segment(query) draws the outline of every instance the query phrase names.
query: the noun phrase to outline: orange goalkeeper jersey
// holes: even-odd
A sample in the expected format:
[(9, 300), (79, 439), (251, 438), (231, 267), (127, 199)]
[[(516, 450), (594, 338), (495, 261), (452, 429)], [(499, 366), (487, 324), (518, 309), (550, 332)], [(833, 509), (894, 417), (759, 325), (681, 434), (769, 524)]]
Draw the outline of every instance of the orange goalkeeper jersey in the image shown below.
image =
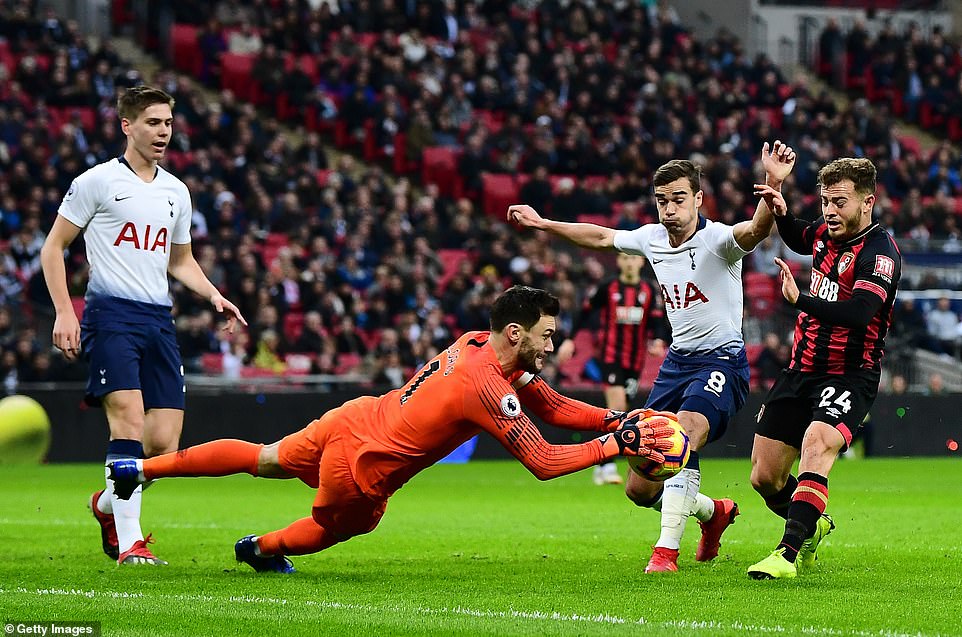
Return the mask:
[(529, 373), (518, 372), (506, 378), (489, 341), (490, 331), (468, 332), (429, 362), (402, 387), (378, 397), (363, 397), (348, 402), (338, 409), (335, 420), (341, 436), (356, 452), (351, 462), (355, 479), (363, 492), (373, 497), (387, 497), (420, 471), (444, 457), (461, 444), (481, 431), (491, 434), (539, 479), (549, 479), (591, 466), (608, 457), (597, 439), (582, 444), (558, 445), (549, 444), (522, 410), (523, 405), (544, 421), (557, 426), (572, 429), (606, 431), (613, 427), (614, 415), (607, 410), (561, 396), (539, 377)]

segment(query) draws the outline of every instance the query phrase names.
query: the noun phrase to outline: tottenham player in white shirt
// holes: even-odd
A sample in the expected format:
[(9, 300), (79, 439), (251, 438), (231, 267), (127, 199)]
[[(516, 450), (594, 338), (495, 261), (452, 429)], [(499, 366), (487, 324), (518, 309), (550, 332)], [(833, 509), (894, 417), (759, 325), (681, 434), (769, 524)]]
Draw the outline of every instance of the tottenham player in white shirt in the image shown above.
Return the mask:
[[(769, 202), (761, 200), (752, 219), (732, 226), (709, 221), (697, 213), (703, 199), (699, 168), (687, 160), (673, 160), (660, 167), (653, 176), (654, 196), (660, 221), (627, 232), (587, 223), (566, 223), (546, 219), (528, 205), (513, 205), (508, 208), (508, 220), (520, 226), (546, 231), (586, 248), (644, 255), (651, 263), (661, 287), (673, 340), (645, 406), (654, 409), (675, 412), (691, 440), (692, 456), (685, 469), (665, 482), (653, 482), (630, 470), (625, 493), (636, 504), (661, 511), (661, 532), (645, 572), (677, 571), (678, 550), (688, 516), (695, 515), (703, 529), (695, 560), (708, 561), (717, 556), (721, 535), (738, 513), (737, 505), (730, 499), (714, 500), (700, 493), (700, 474), (697, 450), (723, 435), (729, 420), (744, 403), (749, 387), (749, 368), (741, 331), (743, 300), (740, 260), (770, 234), (774, 222)], [(766, 184), (778, 191), (796, 161), (793, 149), (779, 141), (762, 146), (761, 161), (766, 173)]]
[[(106, 461), (129, 457), (148, 457), (177, 450), (183, 423), (185, 384), (170, 308), (168, 273), (205, 299), (227, 318), (226, 328), (232, 331), (237, 320), (247, 325), (236, 306), (225, 298), (207, 278), (192, 255), (190, 242), (191, 200), (185, 184), (159, 166), (171, 134), (173, 98), (162, 90), (142, 86), (129, 89), (118, 99), (118, 112), (127, 143), (123, 156), (95, 166), (75, 179), (67, 192), (41, 252), (42, 269), (56, 312), (52, 342), (71, 360), (83, 353), (90, 365), (87, 401), (105, 407), (110, 433)], [(101, 527), (104, 552), (121, 564), (167, 564), (152, 554), (140, 528), (140, 493), (129, 500), (119, 500), (113, 493), (113, 481), (107, 480), (105, 489), (92, 494), (89, 504)], [(67, 286), (63, 252), (83, 231), (90, 272), (82, 325), (74, 312)]]

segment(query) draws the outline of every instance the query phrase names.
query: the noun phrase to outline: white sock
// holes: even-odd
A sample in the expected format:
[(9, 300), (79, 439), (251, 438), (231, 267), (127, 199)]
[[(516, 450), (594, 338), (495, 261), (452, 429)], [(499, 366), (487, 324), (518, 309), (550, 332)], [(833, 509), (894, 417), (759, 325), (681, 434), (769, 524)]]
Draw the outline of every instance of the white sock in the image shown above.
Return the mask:
[(111, 503), (111, 496), (113, 493), (113, 482), (107, 479), (105, 490), (102, 491), (99, 498), (96, 503), (97, 509), (102, 513), (112, 515), (113, 511)]
[(700, 484), (700, 471), (692, 469), (684, 469), (676, 475), (665, 481), (665, 486), (662, 498), (661, 534), (655, 546), (677, 550), (680, 546), (680, 543), (688, 517), (693, 511)]
[(696, 500), (691, 514), (701, 522), (706, 522), (710, 520), (714, 513), (715, 507), (714, 500), (711, 498), (699, 492), (696, 496)]
[(127, 501), (118, 498), (114, 492), (112, 480), (107, 479), (106, 483), (111, 494), (111, 503), (118, 539), (118, 549), (121, 554), (130, 549), (134, 542), (144, 539), (140, 525), (141, 497), (142, 487), (138, 486)]

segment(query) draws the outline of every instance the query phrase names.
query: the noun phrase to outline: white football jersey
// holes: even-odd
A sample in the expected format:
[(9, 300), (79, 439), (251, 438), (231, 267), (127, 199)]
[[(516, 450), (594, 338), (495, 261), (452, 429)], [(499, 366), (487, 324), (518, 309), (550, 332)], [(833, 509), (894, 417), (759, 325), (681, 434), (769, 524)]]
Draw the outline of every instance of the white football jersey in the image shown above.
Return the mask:
[(83, 230), (90, 272), (87, 296), (110, 296), (167, 306), (171, 305), (167, 270), (172, 244), (189, 244), (192, 209), (189, 191), (184, 183), (159, 166), (154, 181), (147, 183), (137, 176), (125, 161), (116, 158), (89, 169), (73, 181), (59, 208), (59, 214)]
[(613, 245), (621, 252), (646, 256), (651, 264), (662, 289), (666, 313), (672, 330), (672, 349), (684, 354), (702, 354), (727, 346), (743, 347), (742, 329), (743, 291), (741, 278), (742, 258), (748, 253), (735, 242), (732, 226), (701, 218), (697, 232), (679, 248), (670, 246), (667, 230), (660, 224), (648, 224), (634, 230), (616, 231)]

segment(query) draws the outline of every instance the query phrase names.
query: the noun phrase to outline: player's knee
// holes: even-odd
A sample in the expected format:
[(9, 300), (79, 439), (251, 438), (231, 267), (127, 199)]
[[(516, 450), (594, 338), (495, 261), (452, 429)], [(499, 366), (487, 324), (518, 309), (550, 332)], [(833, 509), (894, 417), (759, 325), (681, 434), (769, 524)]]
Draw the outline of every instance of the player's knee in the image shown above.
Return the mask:
[(637, 506), (641, 507), (650, 508), (658, 501), (661, 489), (660, 485), (638, 480), (628, 479), (625, 489), (625, 494), (627, 498)]
[(806, 429), (802, 444), (802, 456), (811, 459), (834, 457), (844, 444), (844, 437), (834, 428), (824, 424), (815, 424)]
[(257, 474), (259, 477), (270, 478), (282, 478), (291, 477), (288, 471), (281, 465), (279, 457), (279, 442), (270, 445), (266, 445), (262, 447), (258, 455)]
[(316, 523), (334, 536), (339, 543), (356, 536), (369, 533), (377, 527), (381, 518), (381, 514), (369, 515), (359, 515), (339, 513), (332, 514), (328, 509), (315, 507), (312, 511), (312, 516)]
[(143, 441), (144, 457), (149, 458), (177, 451), (178, 447), (178, 441), (159, 441), (146, 439)]
[(751, 485), (756, 492), (763, 496), (767, 496), (778, 492), (785, 484), (786, 478), (780, 475), (766, 467), (757, 464), (752, 467), (750, 479)]

